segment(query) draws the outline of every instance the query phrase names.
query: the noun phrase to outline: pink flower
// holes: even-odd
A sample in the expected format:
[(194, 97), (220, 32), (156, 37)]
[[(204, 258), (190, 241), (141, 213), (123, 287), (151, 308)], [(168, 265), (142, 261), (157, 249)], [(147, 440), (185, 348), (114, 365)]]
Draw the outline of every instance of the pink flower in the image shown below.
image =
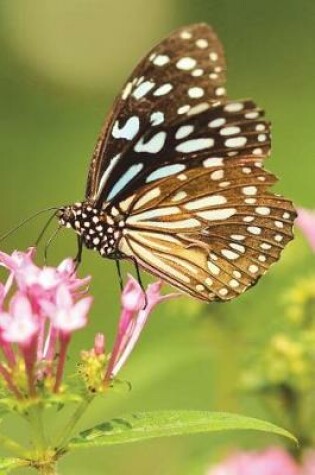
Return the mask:
[(149, 285), (144, 296), (144, 292), (138, 282), (132, 276), (128, 276), (128, 281), (123, 291), (121, 299), (122, 305), (122, 310), (118, 327), (118, 331), (111, 356), (110, 357), (105, 377), (105, 382), (109, 381), (117, 375), (133, 350), (140, 336), (150, 314), (155, 306), (162, 301), (172, 298), (179, 294), (170, 294), (163, 296), (160, 292), (162, 285), (161, 281)]
[(315, 251), (315, 211), (302, 208), (298, 208), (298, 216), (296, 222), (296, 224), (300, 229), (308, 241), (312, 250)]
[(25, 346), (29, 344), (32, 338), (38, 330), (39, 325), (36, 316), (33, 312), (32, 307), (28, 299), (21, 292), (17, 292), (10, 301), (9, 312), (0, 312), (0, 326), (1, 336), (4, 341), (11, 343), (17, 343)]
[(301, 475), (315, 475), (315, 450), (308, 450), (304, 453), (303, 460), (303, 471), (302, 469)]
[(37, 381), (48, 376), (55, 379), (54, 391), (58, 393), (62, 380), (67, 351), (73, 332), (87, 325), (87, 315), (93, 299), (88, 296), (83, 297), (82, 293), (90, 279), (80, 279), (76, 276), (74, 264), (70, 259), (66, 259), (57, 267), (39, 267), (34, 263), (35, 249), (29, 249), (26, 253), (16, 251), (9, 255), (0, 251), (0, 266), (5, 267), (9, 272), (9, 276), (5, 284), (0, 284), (0, 345), (6, 361), (0, 364), (0, 373), (4, 377), (9, 388), (18, 397), (22, 397), (22, 393), (13, 380), (15, 366), (20, 367), (19, 362), (21, 355), (24, 360), (28, 383), (30, 396), (35, 396), (37, 391)]
[(291, 455), (281, 448), (276, 447), (274, 448), (269, 448), (260, 452), (238, 452), (231, 456), (224, 462), (211, 468), (207, 471), (207, 475), (303, 475), (299, 467)]
[(41, 304), (49, 317), (53, 327), (63, 333), (68, 334), (72, 333), (74, 331), (84, 327), (87, 323), (87, 315), (90, 309), (92, 302), (92, 297), (86, 297), (76, 302), (75, 301), (68, 288), (65, 284), (61, 284), (56, 291), (55, 304), (45, 301)]

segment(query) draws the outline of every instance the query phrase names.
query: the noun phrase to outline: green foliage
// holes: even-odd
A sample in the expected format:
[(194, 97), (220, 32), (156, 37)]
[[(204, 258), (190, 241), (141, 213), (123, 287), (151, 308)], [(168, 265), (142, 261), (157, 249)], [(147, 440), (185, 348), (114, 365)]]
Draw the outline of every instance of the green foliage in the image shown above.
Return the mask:
[(70, 441), (70, 448), (78, 448), (92, 446), (98, 446), (127, 443), (139, 441), (153, 438), (192, 434), (197, 433), (205, 433), (232, 430), (254, 430), (268, 432), (286, 437), (296, 442), (294, 436), (287, 431), (270, 423), (257, 419), (234, 414), (216, 412), (196, 411), (155, 411), (157, 412), (137, 413), (122, 417), (116, 418), (98, 425), (82, 432), (76, 437)]

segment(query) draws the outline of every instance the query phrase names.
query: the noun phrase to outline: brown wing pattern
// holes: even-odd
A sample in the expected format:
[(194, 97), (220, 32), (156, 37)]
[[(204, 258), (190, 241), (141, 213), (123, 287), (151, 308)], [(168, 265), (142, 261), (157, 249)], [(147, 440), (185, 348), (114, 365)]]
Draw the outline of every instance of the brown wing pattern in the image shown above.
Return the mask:
[(224, 87), (225, 77), (225, 61), (222, 45), (211, 27), (202, 23), (180, 28), (151, 50), (135, 69), (123, 88), (102, 131), (91, 162), (86, 192), (87, 201), (111, 217), (122, 216), (123, 236), (119, 242), (119, 250), (125, 255), (136, 260), (141, 266), (184, 291), (200, 299), (225, 301), (237, 296), (253, 285), (280, 256), (282, 249), (292, 238), (292, 227), (296, 214), (291, 202), (269, 191), (269, 187), (275, 183), (275, 177), (263, 169), (263, 161), (270, 153), (270, 125), (264, 118), (264, 112), (251, 100), (228, 101)]
[[(104, 183), (107, 193), (117, 179), (117, 166), (119, 161), (119, 171), (120, 175), (132, 165), (132, 161), (128, 158), (127, 153), (146, 131), (162, 124), (166, 127), (181, 119), (198, 106), (199, 111), (207, 109), (210, 104), (222, 102), (225, 97), (225, 91), (223, 87), (225, 80), (225, 63), (222, 45), (211, 27), (205, 24), (194, 24), (177, 30), (150, 51), (134, 70), (114, 103), (111, 113), (105, 123), (95, 149), (90, 167), (86, 191), (86, 196), (92, 202), (99, 192), (100, 183), (105, 172), (111, 169)], [(118, 155), (124, 159), (120, 161), (116, 160)]]
[(207, 169), (200, 169), (189, 170), (170, 179), (165, 179), (145, 188), (129, 202), (129, 211), (124, 238), (120, 241), (120, 250), (127, 255), (135, 256), (140, 265), (172, 284), (198, 298), (206, 300), (228, 300), (242, 293), (256, 282), (279, 257), (282, 250), (292, 238), (292, 225), (296, 214), (290, 201), (268, 192), (268, 187), (276, 181), (275, 177), (265, 171), (255, 164), (255, 158), (249, 156), (247, 160), (231, 159), (228, 165), (222, 167), (218, 161)]

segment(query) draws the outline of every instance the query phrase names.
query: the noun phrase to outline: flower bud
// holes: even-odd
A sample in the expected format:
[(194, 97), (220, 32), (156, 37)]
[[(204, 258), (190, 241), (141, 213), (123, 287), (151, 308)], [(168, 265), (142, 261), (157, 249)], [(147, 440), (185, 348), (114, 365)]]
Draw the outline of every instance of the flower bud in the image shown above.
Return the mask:
[(128, 281), (124, 288), (121, 299), (123, 308), (126, 310), (133, 312), (137, 312), (141, 310), (145, 304), (145, 297), (144, 292), (139, 284), (132, 276), (128, 276)]
[(94, 344), (94, 352), (96, 356), (99, 356), (104, 354), (105, 350), (105, 338), (104, 334), (100, 333), (97, 333), (95, 337)]

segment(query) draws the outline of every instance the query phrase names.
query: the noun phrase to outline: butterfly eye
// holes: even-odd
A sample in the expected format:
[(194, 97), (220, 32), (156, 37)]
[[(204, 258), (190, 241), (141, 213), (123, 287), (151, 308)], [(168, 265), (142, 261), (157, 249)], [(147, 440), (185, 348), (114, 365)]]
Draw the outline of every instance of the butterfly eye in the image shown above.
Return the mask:
[(71, 207), (67, 206), (68, 207), (63, 207), (58, 210), (57, 216), (59, 220), (59, 221), (62, 225), (66, 225), (71, 223), (75, 218), (74, 213)]

